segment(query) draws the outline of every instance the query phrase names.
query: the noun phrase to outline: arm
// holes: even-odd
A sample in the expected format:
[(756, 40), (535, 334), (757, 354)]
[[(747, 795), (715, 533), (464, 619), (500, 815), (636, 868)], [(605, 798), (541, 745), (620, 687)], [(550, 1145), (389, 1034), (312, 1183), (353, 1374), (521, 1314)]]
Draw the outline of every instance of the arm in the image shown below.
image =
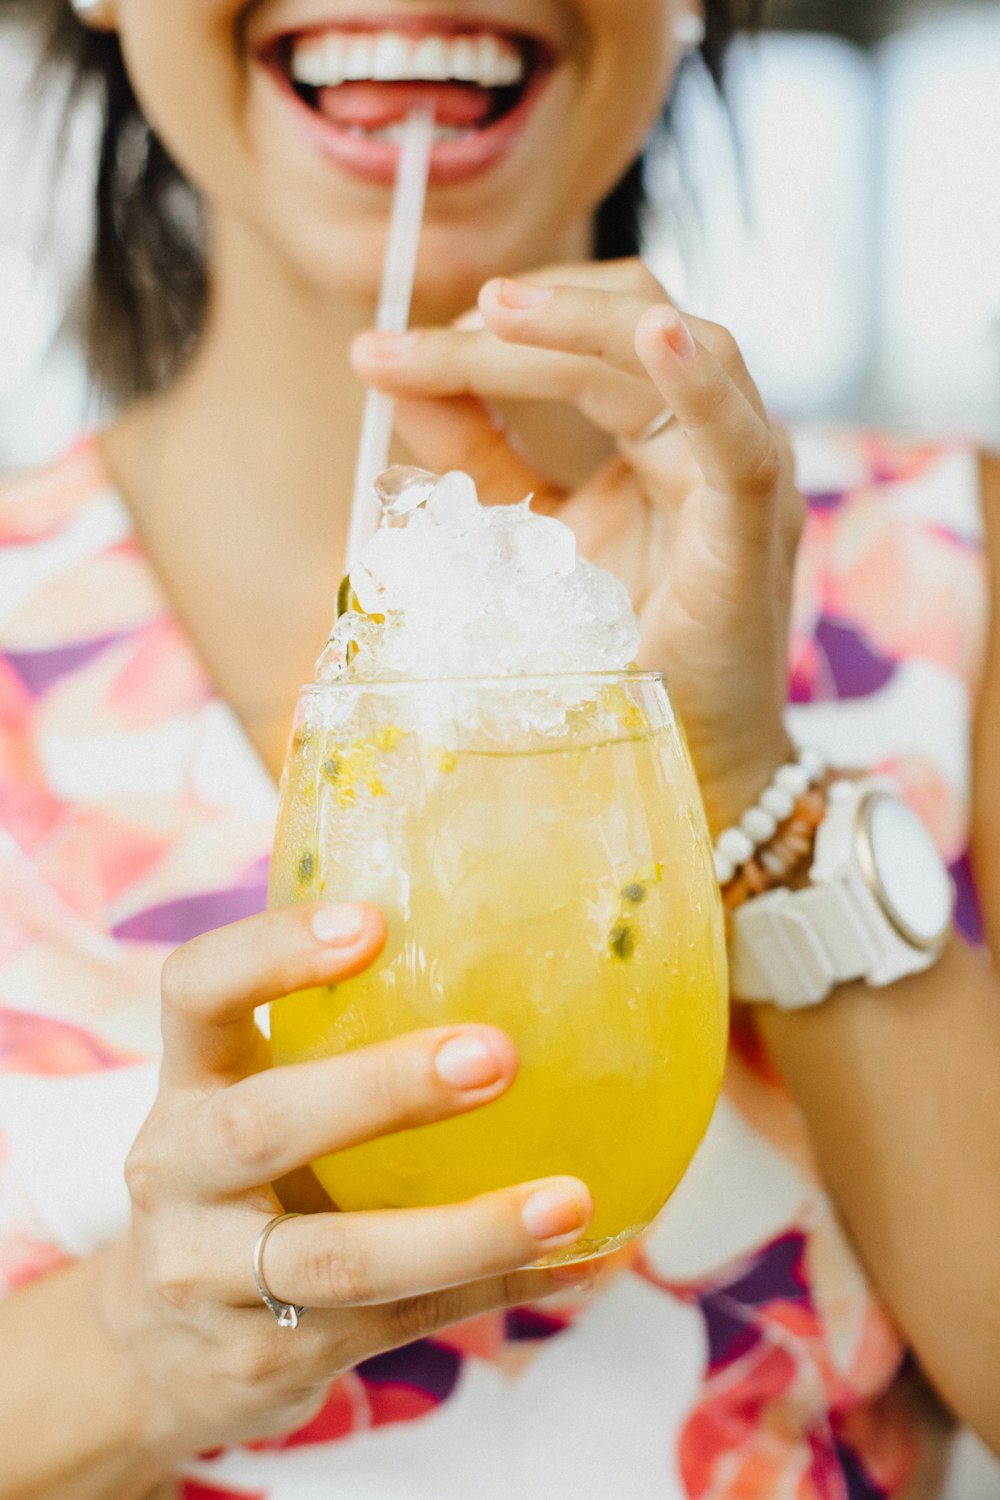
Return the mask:
[(173, 1456), (151, 1404), (145, 1400), (123, 1348), (111, 1333), (101, 1309), (101, 1285), (109, 1261), (121, 1252), (118, 1246), (43, 1279), (7, 1298), (0, 1308), (0, 1496), (8, 1500), (136, 1500), (151, 1494), (170, 1473)]
[[(787, 1014), (762, 1006), (761, 1024), (778, 1063), (807, 1118), (826, 1179), (868, 1265), (934, 1385), (950, 1407), (1000, 1453), (1000, 980), (989, 960), (955, 939), (938, 966), (885, 992), (850, 985), (812, 1012)], [(995, 611), (975, 741), (973, 853), (987, 931), (995, 947), (1000, 938), (1000, 611)], [(983, 495), (995, 598), (1000, 577), (1000, 463), (983, 466)]]
[(1000, 984), (987, 960), (955, 938), (937, 966), (882, 992), (851, 984), (811, 1011), (795, 1013), (760, 1007), (762, 1029), (777, 1062), (806, 1117), (825, 1178), (862, 1255), (927, 1374), (951, 1409), (1000, 1451), (1000, 1101)]

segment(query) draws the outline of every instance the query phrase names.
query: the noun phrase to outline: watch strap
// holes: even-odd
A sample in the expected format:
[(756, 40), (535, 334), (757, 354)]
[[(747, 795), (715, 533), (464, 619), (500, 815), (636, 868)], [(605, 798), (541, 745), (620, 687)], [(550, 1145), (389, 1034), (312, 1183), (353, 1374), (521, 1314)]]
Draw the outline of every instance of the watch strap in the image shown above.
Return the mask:
[(940, 948), (918, 949), (903, 939), (886, 916), (858, 861), (856, 840), (859, 812), (868, 797), (901, 795), (895, 783), (885, 777), (838, 781), (831, 787), (826, 818), (818, 829), (809, 886), (798, 891), (780, 887), (743, 903), (732, 915), (730, 958), (732, 992), (737, 999), (771, 1003), (789, 1011), (819, 1004), (837, 985), (862, 979), (871, 986), (881, 986), (928, 968), (939, 955)]
[(839, 984), (863, 978), (877, 959), (877, 946), (866, 939), (864, 914), (859, 911), (846, 886), (835, 884), (794, 892), (781, 888), (747, 902), (734, 913), (730, 954), (732, 991), (737, 998), (748, 1001), (768, 1001), (788, 1010), (817, 1005)]

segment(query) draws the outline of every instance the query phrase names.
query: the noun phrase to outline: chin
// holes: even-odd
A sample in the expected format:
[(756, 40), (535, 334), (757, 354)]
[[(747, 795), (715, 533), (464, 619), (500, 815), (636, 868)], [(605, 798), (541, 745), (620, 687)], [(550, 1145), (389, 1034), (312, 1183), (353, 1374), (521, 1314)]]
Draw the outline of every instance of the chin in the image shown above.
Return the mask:
[[(424, 225), (414, 291), (413, 322), (444, 323), (475, 307), (481, 287), (496, 275), (515, 275), (538, 266), (572, 258), (565, 243), (558, 245), (539, 233), (517, 233), (510, 222), (502, 229), (476, 223), (441, 225), (430, 219)], [(296, 279), (312, 285), (323, 298), (339, 298), (375, 309), (378, 302), (386, 237), (385, 215), (374, 221), (360, 221), (353, 227), (342, 225), (332, 237), (327, 226), (318, 226), (309, 241), (292, 246), (286, 240), (278, 249), (279, 258), (296, 265)]]

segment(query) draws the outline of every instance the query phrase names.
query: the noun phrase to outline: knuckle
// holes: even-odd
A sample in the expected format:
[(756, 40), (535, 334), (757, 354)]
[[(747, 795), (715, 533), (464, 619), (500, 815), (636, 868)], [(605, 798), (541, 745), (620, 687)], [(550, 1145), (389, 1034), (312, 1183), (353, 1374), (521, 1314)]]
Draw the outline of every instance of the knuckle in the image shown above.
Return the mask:
[(406, 1090), (401, 1081), (401, 1047), (391, 1046), (367, 1059), (359, 1060), (364, 1068), (364, 1083), (366, 1095), (367, 1112), (385, 1128), (404, 1121), (412, 1108), (406, 1096)]
[(280, 1113), (273, 1100), (265, 1099), (258, 1088), (236, 1085), (219, 1094), (214, 1103), (214, 1129), (222, 1150), (241, 1167), (266, 1173), (273, 1160), (275, 1140), (280, 1138)]
[(460, 1320), (461, 1314), (461, 1295), (452, 1290), (426, 1293), (420, 1296), (402, 1299), (392, 1305), (390, 1312), (394, 1336), (404, 1343), (412, 1342)]
[(141, 1212), (150, 1212), (161, 1197), (161, 1169), (154, 1150), (150, 1146), (147, 1136), (143, 1134), (139, 1136), (127, 1155), (124, 1167), (125, 1182), (133, 1206)]
[(158, 1300), (176, 1312), (187, 1314), (204, 1299), (203, 1276), (198, 1270), (170, 1252), (162, 1252), (154, 1257), (150, 1273), (150, 1285)]
[(794, 481), (796, 466), (796, 454), (789, 433), (783, 425), (777, 423), (772, 425), (771, 432), (783, 467)]
[(171, 952), (165, 961), (161, 973), (161, 1000), (165, 1009), (180, 1011), (190, 1008), (190, 957), (187, 950), (187, 944)]
[(759, 450), (750, 460), (743, 476), (742, 487), (749, 496), (762, 498), (769, 496), (775, 491), (782, 473), (782, 464), (780, 452), (777, 444), (772, 438), (764, 443)]
[(328, 1304), (343, 1306), (362, 1306), (373, 1302), (375, 1290), (371, 1273), (356, 1249), (343, 1243), (314, 1248), (307, 1257), (305, 1268), (305, 1285), (311, 1289), (310, 1295)]
[(705, 341), (711, 352), (726, 371), (731, 375), (742, 367), (742, 355), (736, 339), (729, 329), (719, 324), (709, 324)]
[(660, 301), (666, 296), (664, 287), (645, 262), (640, 257), (633, 257), (620, 262), (623, 272), (624, 287), (638, 295)]

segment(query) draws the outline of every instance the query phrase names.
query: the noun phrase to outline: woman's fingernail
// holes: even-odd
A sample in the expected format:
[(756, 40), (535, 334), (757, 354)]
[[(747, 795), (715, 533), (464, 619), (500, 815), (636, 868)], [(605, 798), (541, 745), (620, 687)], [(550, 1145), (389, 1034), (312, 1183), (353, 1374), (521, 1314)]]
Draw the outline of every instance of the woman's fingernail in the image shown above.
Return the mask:
[(396, 333), (380, 331), (371, 331), (359, 336), (355, 341), (354, 350), (363, 357), (377, 361), (390, 363), (404, 360), (413, 349), (418, 335), (412, 332)]
[(502, 1074), (502, 1062), (482, 1034), (467, 1033), (450, 1038), (440, 1047), (435, 1058), (435, 1068), (440, 1078), (450, 1087), (461, 1090), (481, 1088), (496, 1082)]
[(697, 354), (698, 350), (697, 345), (687, 325), (679, 315), (675, 314), (673, 320), (663, 325), (663, 340), (679, 360), (692, 360)]
[(507, 279), (502, 279), (496, 283), (496, 299), (500, 305), (512, 310), (529, 310), (537, 308), (550, 301), (554, 295), (554, 288), (539, 286)]
[(580, 1188), (550, 1186), (538, 1190), (528, 1198), (522, 1209), (522, 1220), (527, 1231), (535, 1240), (542, 1243), (571, 1236), (576, 1238), (590, 1219), (592, 1211), (589, 1195), (585, 1197)]
[(318, 941), (329, 947), (348, 947), (358, 942), (364, 933), (367, 917), (365, 908), (354, 905), (329, 905), (321, 908), (312, 918), (312, 933)]

